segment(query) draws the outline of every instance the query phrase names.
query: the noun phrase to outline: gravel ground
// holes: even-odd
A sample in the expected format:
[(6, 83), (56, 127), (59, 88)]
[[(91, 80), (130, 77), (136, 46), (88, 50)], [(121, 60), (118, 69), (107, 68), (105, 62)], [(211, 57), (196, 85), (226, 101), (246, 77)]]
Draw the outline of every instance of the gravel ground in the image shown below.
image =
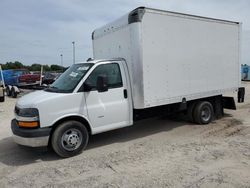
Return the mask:
[(86, 150), (81, 155), (66, 159), (62, 159), (58, 157), (51, 151), (46, 151), (17, 146), (11, 139), (10, 122), (13, 116), (13, 110), (16, 99), (7, 98), (5, 103), (0, 103), (0, 187), (19, 187), (23, 188), (28, 187), (143, 187), (223, 187), (227, 188), (232, 187), (250, 187), (250, 83), (242, 83), (246, 88), (246, 103), (238, 105), (238, 111), (227, 111), (223, 118), (215, 121), (209, 125), (203, 126), (188, 123), (180, 118), (175, 119), (161, 118), (156, 118), (142, 121), (131, 127), (121, 129), (90, 137), (90, 142)]

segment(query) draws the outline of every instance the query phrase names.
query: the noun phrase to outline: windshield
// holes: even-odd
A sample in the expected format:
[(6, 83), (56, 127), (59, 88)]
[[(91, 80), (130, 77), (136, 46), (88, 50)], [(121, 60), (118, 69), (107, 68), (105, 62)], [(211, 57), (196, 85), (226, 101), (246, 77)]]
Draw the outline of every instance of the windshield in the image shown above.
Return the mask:
[(75, 88), (87, 72), (94, 64), (92, 63), (83, 63), (79, 64), (75, 64), (73, 65), (64, 72), (49, 88), (45, 89), (45, 91), (53, 92), (68, 93), (72, 93)]

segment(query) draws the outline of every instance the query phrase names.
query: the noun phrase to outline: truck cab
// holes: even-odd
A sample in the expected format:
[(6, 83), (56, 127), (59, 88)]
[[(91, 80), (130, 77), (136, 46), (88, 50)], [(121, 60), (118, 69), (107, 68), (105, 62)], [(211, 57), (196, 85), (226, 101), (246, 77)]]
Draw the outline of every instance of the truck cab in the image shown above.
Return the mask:
[(14, 140), (19, 144), (34, 147), (38, 147), (47, 146), (50, 142), (54, 150), (62, 157), (68, 157), (79, 153), (86, 145), (88, 141), (89, 135), (98, 133), (127, 126), (132, 125), (132, 109), (131, 90), (127, 67), (125, 60), (121, 59), (112, 59), (110, 60), (100, 60), (74, 64), (67, 70), (48, 88), (44, 90), (31, 93), (19, 99), (16, 104), (15, 111), (15, 118), (12, 122), (12, 129), (14, 136)]

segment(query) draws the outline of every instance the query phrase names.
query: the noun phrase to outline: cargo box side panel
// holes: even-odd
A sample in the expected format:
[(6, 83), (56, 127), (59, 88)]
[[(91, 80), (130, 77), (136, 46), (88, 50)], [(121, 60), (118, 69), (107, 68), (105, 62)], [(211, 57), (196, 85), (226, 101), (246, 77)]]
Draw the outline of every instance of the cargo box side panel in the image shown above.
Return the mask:
[[(141, 59), (141, 33), (140, 29), (141, 27), (139, 22), (131, 24), (126, 23), (122, 25), (119, 24), (125, 21), (119, 20), (105, 27), (95, 31), (95, 35), (93, 41), (93, 46), (94, 58), (97, 59), (123, 58), (126, 60), (128, 66), (131, 83), (133, 102), (134, 108), (141, 109), (139, 108), (144, 108), (144, 98), (142, 81), (143, 79)], [(129, 17), (125, 17), (126, 20)]]
[(143, 17), (142, 24), (143, 52), (144, 96), (145, 102), (147, 107), (177, 102), (180, 102), (184, 96), (187, 100), (220, 94), (227, 90), (233, 90), (239, 86), (239, 25), (234, 23), (227, 23), (211, 20), (186, 17), (184, 16), (147, 10)]

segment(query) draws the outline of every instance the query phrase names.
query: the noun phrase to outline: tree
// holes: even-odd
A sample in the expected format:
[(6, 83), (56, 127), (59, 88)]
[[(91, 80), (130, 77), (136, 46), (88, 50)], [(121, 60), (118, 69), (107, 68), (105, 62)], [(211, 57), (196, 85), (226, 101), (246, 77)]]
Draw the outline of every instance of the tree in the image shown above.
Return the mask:
[(53, 64), (53, 65), (50, 66), (51, 71), (62, 71), (63, 69), (63, 67), (58, 65)]
[(2, 65), (2, 69), (4, 70), (9, 69), (21, 69), (26, 67), (20, 62), (18, 61), (13, 62), (15, 63), (11, 62), (7, 62), (7, 63)]
[(53, 71), (58, 71), (56, 72), (61, 71), (59, 72), (64, 71), (68, 68), (63, 67), (59, 65), (54, 64), (50, 66), (48, 65), (43, 65), (35, 63), (30, 66), (26, 66), (21, 63), (22, 62), (16, 61), (14, 62), (6, 62), (6, 63), (1, 65), (3, 70), (10, 69), (28, 69), (30, 71), (41, 71), (41, 66), (43, 66), (43, 70), (44, 72)]
[(43, 71), (46, 72), (51, 71), (51, 70), (50, 66), (46, 65), (43, 65)]
[(40, 71), (41, 69), (41, 64), (32, 64), (28, 69), (31, 71)]

